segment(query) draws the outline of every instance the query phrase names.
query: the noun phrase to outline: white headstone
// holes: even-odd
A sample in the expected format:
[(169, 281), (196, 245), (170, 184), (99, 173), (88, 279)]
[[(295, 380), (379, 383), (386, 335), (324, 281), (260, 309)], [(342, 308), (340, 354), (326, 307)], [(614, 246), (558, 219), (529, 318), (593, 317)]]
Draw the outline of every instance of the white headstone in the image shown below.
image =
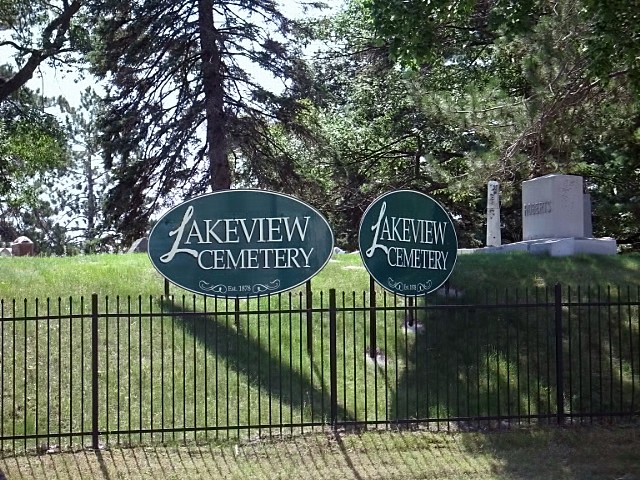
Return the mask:
[(581, 176), (552, 174), (523, 182), (522, 187), (522, 212), (523, 240), (529, 240), (549, 238), (583, 238), (585, 233), (584, 213), (583, 180)]
[(128, 249), (127, 253), (136, 253), (147, 252), (148, 246), (148, 237), (142, 237), (134, 241), (130, 248)]
[(487, 198), (487, 219), (486, 242), (486, 246), (501, 246), (500, 214), (500, 197), (499, 182), (495, 181), (488, 181)]

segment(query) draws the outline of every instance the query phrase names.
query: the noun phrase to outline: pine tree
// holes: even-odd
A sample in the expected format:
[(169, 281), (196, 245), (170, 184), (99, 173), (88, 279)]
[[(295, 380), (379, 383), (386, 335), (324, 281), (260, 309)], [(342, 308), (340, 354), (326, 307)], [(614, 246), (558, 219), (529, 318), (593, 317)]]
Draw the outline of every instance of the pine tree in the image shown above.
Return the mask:
[[(202, 0), (155, 0), (137, 3), (113, 0), (94, 4), (97, 43), (92, 58), (95, 73), (108, 81), (105, 112), (100, 121), (107, 168), (113, 168), (116, 184), (110, 192), (113, 221), (130, 241), (159, 205), (208, 191), (230, 188), (233, 182), (231, 160), (239, 164), (258, 157), (253, 152), (267, 150), (272, 143), (270, 132), (274, 124), (292, 122), (301, 107), (288, 80), (299, 76), (299, 47), (292, 42), (297, 26), (282, 14), (274, 0), (226, 1)], [(277, 92), (264, 86), (279, 78), (283, 91)], [(127, 205), (126, 210), (117, 208), (116, 204)]]
[(89, 86), (81, 95), (79, 107), (72, 107), (61, 99), (67, 113), (67, 129), (72, 147), (72, 160), (69, 166), (62, 171), (56, 184), (52, 186), (52, 196), (54, 193), (58, 206), (66, 216), (68, 234), (72, 243), (86, 253), (93, 253), (101, 251), (107, 251), (115, 246), (109, 244), (103, 208), (104, 201), (110, 178), (108, 173), (103, 167), (101, 151), (98, 142), (98, 134), (96, 120), (102, 105), (99, 95)]

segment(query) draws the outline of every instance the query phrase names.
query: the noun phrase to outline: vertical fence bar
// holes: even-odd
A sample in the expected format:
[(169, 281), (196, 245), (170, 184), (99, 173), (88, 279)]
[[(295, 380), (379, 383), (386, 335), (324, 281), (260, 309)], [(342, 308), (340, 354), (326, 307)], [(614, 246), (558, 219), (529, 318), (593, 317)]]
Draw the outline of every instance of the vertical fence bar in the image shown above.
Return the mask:
[(161, 440), (164, 444), (165, 438), (165, 384), (165, 351), (164, 344), (165, 338), (164, 334), (165, 312), (169, 304), (170, 300), (168, 296), (164, 296), (161, 300), (160, 333), (160, 395), (161, 399), (160, 406), (161, 412), (160, 416), (162, 428), (161, 436)]
[[(226, 438), (229, 439), (230, 435), (230, 394), (229, 396), (230, 386), (229, 378), (230, 372), (230, 362), (227, 360), (224, 367), (225, 383), (225, 414)], [(229, 305), (229, 297), (224, 297), (225, 307), (225, 332), (227, 332), (228, 338), (225, 344), (225, 355), (226, 359), (231, 359), (230, 353), (232, 348), (231, 343), (230, 328)]]
[[(356, 311), (356, 293), (354, 290), (352, 293), (352, 301), (353, 309), (351, 321), (352, 321), (352, 329), (351, 333), (352, 339), (352, 351), (354, 352), (353, 367), (353, 384), (358, 386), (357, 367), (357, 363), (355, 355), (357, 351), (357, 337), (356, 326), (357, 322)], [(353, 420), (358, 422), (358, 408), (357, 393), (358, 389), (354, 387), (353, 392)], [(364, 389), (365, 395), (366, 399), (366, 383)], [(346, 384), (342, 387), (346, 389)], [(346, 410), (346, 404), (345, 407)]]
[(609, 369), (608, 373), (609, 393), (609, 405), (613, 405), (614, 399), (614, 379), (613, 356), (613, 343), (612, 324), (613, 322), (611, 308), (612, 310), (611, 295), (611, 287), (607, 285), (607, 326), (608, 336), (607, 340), (608, 348), (608, 363)]
[(24, 437), (24, 449), (27, 450), (27, 439), (26, 435), (28, 430), (28, 414), (27, 416), (28, 408), (28, 377), (27, 379), (28, 371), (28, 323), (27, 319), (28, 315), (28, 304), (27, 299), (24, 299), (24, 307), (22, 312), (23, 320), (21, 321), (23, 328), (22, 327), (24, 337), (23, 348), (24, 355), (23, 362), (23, 372), (22, 372), (24, 381), (23, 386), (23, 402), (22, 406), (24, 413), (23, 418), (22, 433)]
[(121, 440), (120, 432), (121, 428), (121, 408), (120, 410), (121, 402), (120, 400), (121, 384), (120, 354), (121, 350), (120, 346), (121, 336), (121, 320), (120, 316), (121, 306), (121, 301), (120, 296), (116, 296), (116, 310), (117, 314), (116, 321), (116, 385), (117, 430), (118, 430), (117, 443), (119, 444)]
[(110, 425), (109, 392), (110, 383), (109, 378), (109, 342), (110, 338), (109, 333), (109, 317), (108, 315), (110, 311), (109, 302), (109, 298), (108, 294), (105, 298), (105, 307), (104, 311), (105, 315), (105, 350), (104, 354), (105, 364), (105, 386), (104, 392), (105, 394), (104, 401), (106, 416), (105, 429), (108, 433), (111, 430)]
[(142, 297), (140, 294), (137, 299), (138, 337), (138, 377), (139, 375), (138, 384), (138, 423), (140, 432), (139, 433), (139, 440), (142, 444), (143, 434), (142, 432), (143, 428), (143, 380), (142, 357), (142, 309)]
[[(293, 360), (293, 336), (292, 332), (294, 332), (293, 325), (294, 298), (291, 292), (288, 292), (288, 298), (290, 307), (288, 315), (289, 344), (288, 346), (289, 352), (289, 367), (291, 372), (295, 371)], [(294, 431), (293, 422), (294, 424), (294, 404), (293, 400), (294, 398), (293, 386), (294, 382), (292, 376), (290, 375), (288, 384), (289, 388), (288, 394), (290, 399), (292, 400), (289, 406), (289, 413), (290, 435), (293, 435)], [(300, 297), (298, 295), (298, 308), (301, 307)], [(250, 438), (250, 431), (248, 428), (246, 436)], [(247, 416), (250, 425), (250, 415), (248, 411)], [(250, 406), (250, 400), (248, 396), (247, 402)], [(299, 372), (302, 372), (302, 368), (300, 368)]]
[(92, 358), (91, 362), (92, 368), (92, 448), (97, 450), (99, 446), (99, 427), (98, 423), (99, 415), (98, 407), (99, 395), (98, 362), (98, 297), (96, 293), (92, 293), (91, 312), (92, 323), (91, 330), (91, 354)]
[(329, 289), (329, 326), (330, 356), (330, 421), (333, 428), (336, 428), (337, 424), (337, 403), (338, 399), (337, 390), (337, 332), (336, 319), (337, 315), (336, 300), (336, 289)]
[(57, 361), (57, 402), (58, 420), (57, 424), (58, 436), (58, 445), (62, 445), (62, 380), (61, 382), (62, 374), (62, 320), (61, 312), (62, 308), (62, 301), (61, 297), (58, 297), (57, 302), (57, 329), (58, 333), (57, 338), (57, 352), (58, 356)]
[[(341, 351), (343, 352), (342, 359), (342, 403), (345, 410), (348, 408), (347, 391), (346, 387), (347, 383), (347, 357), (346, 353), (347, 349), (346, 320), (347, 315), (346, 310), (346, 294), (343, 290), (341, 297), (342, 323)], [(341, 420), (348, 420), (344, 416)]]
[[(500, 326), (501, 320), (499, 316), (494, 323), (495, 339), (496, 350), (495, 373), (496, 385), (495, 389), (496, 395), (496, 414), (498, 418), (498, 427), (500, 430), (502, 423), (501, 418), (502, 414), (501, 397), (501, 393), (500, 388), (502, 375), (501, 370), (501, 361), (500, 357), (503, 351), (500, 345), (501, 336), (500, 335), (501, 330)], [(495, 304), (499, 306), (500, 302), (498, 289), (495, 289)], [(508, 301), (505, 297), (505, 303)], [(447, 398), (447, 400), (447, 406), (449, 403)]]
[[(258, 437), (262, 437), (262, 389), (258, 389), (257, 394), (257, 407), (258, 429)], [(257, 318), (256, 322), (257, 332), (257, 341), (260, 346), (261, 344), (261, 323), (262, 319), (260, 305), (260, 297), (258, 297), (256, 303)], [(261, 382), (262, 377), (261, 366), (262, 352), (260, 351), (257, 356), (257, 376), (258, 382)], [(218, 398), (217, 391), (216, 392), (216, 398)], [(217, 352), (216, 354), (216, 360), (217, 358)]]
[(622, 333), (623, 327), (622, 322), (622, 318), (621, 291), (619, 285), (617, 288), (617, 304), (616, 302), (617, 311), (616, 315), (618, 320), (618, 350), (619, 354), (618, 361), (618, 370), (619, 378), (618, 378), (620, 387), (619, 392), (619, 410), (621, 413), (624, 412), (623, 407), (623, 395), (624, 391), (623, 384), (623, 356)]
[[(5, 363), (6, 365), (5, 348), (4, 344), (5, 342), (5, 303), (4, 299), (0, 299), (0, 425), (2, 425), (2, 429), (4, 432), (5, 410), (5, 397), (4, 393), (5, 387)], [(4, 450), (4, 435), (0, 441), (0, 450)]]
[[(50, 298), (47, 298), (46, 302), (47, 306), (46, 308), (47, 348), (46, 358), (47, 358), (47, 398), (47, 446), (49, 446), (51, 442), (51, 373), (51, 335), (50, 337), (51, 329), (51, 319)], [(0, 388), (0, 392), (4, 391)], [(4, 423), (0, 423), (1, 426)]]
[[(11, 412), (17, 411), (16, 398), (16, 363), (17, 365), (16, 356), (16, 319), (17, 315), (16, 310), (16, 300), (12, 299), (12, 309), (11, 313), (12, 323), (11, 327), (12, 335), (11, 348), (13, 349), (12, 370), (11, 384), (12, 388), (12, 406), (10, 404)], [(15, 438), (16, 432), (16, 425), (17, 415), (13, 414), (11, 415), (12, 427), (12, 448), (15, 452), (16, 446), (16, 442)]]
[[(282, 346), (282, 321), (283, 323), (282, 315), (282, 293), (278, 293), (278, 298), (278, 372), (278, 391), (280, 394), (284, 394), (283, 385), (283, 369)], [(278, 421), (279, 425), (279, 434), (282, 435), (283, 429), (283, 401), (278, 401), (278, 413), (279, 417)], [(290, 300), (288, 303), (290, 309), (292, 306)]]
[(607, 313), (608, 335), (607, 344), (608, 342), (608, 356), (609, 370), (608, 374), (609, 382), (609, 405), (614, 405), (614, 382), (615, 382), (613, 354), (614, 345), (613, 326), (612, 306), (611, 287), (607, 286)]
[[(593, 367), (593, 355), (589, 351), (589, 356), (587, 357), (589, 373), (589, 411), (592, 413), (589, 415), (589, 419), (593, 424), (593, 378), (594, 374)], [(592, 324), (591, 313), (593, 309), (591, 307), (587, 307), (587, 332), (589, 345), (593, 345)], [(591, 294), (592, 296), (591, 286), (587, 286), (587, 304), (591, 304)], [(590, 347), (590, 351), (593, 348), (594, 347)]]
[[(518, 420), (518, 424), (522, 423), (521, 398), (521, 364), (519, 360), (519, 357), (521, 353), (520, 336), (521, 323), (519, 320), (515, 322), (515, 359), (514, 357), (516, 372), (516, 404)], [(515, 294), (515, 304), (518, 305), (521, 303), (519, 299), (519, 292), (516, 287)]]
[[(208, 340), (204, 342), (203, 349), (204, 377), (204, 386), (203, 390), (204, 396), (204, 418), (205, 438), (208, 439), (209, 435), (209, 412), (208, 408), (209, 402), (208, 388), (209, 382), (208, 378), (209, 348), (209, 343)], [(204, 339), (209, 339), (208, 332), (208, 326), (209, 322), (208, 318), (207, 297), (203, 297), (203, 313), (205, 320), (203, 323), (204, 331)], [(248, 327), (246, 331), (249, 331)]]
[(572, 402), (574, 398), (573, 381), (574, 383), (573, 368), (575, 350), (572, 345), (573, 341), (571, 321), (572, 319), (572, 293), (570, 285), (566, 287), (567, 297), (567, 315), (566, 319), (567, 341), (567, 353), (566, 358), (568, 367), (567, 370), (567, 385), (568, 411), (564, 413), (571, 414), (573, 410), (572, 406)]
[(627, 316), (629, 336), (629, 352), (631, 376), (630, 407), (629, 412), (635, 412), (635, 378), (636, 374), (634, 359), (635, 359), (633, 345), (634, 345), (633, 338), (632, 306), (632, 301), (631, 290), (629, 286), (627, 286)]
[[(39, 411), (40, 407), (39, 396), (39, 330), (39, 300), (37, 297), (35, 300), (35, 316), (36, 318), (34, 322), (35, 328), (35, 356), (36, 360), (35, 365), (35, 417), (34, 422), (35, 426), (34, 431), (35, 434), (40, 434), (39, 421)], [(47, 387), (48, 390), (48, 384)]]
[(306, 293), (305, 294), (306, 309), (307, 339), (307, 352), (311, 353), (312, 349), (313, 339), (312, 310), (313, 305), (312, 296), (311, 280), (307, 280), (305, 284)]
[[(268, 405), (268, 411), (269, 427), (273, 426), (273, 412), (272, 408), (273, 400), (272, 375), (272, 351), (271, 328), (271, 313), (273, 310), (271, 302), (272, 300), (272, 296), (268, 296), (268, 308), (269, 314), (267, 317), (267, 383)], [(269, 435), (271, 436), (272, 432), (271, 428), (269, 428)]]
[[(130, 294), (127, 298), (127, 317), (128, 321), (127, 326), (127, 392), (132, 392), (131, 387), (132, 371), (131, 367), (132, 363), (132, 349), (131, 330), (132, 306), (131, 304), (132, 300)], [(127, 419), (128, 441), (130, 445), (132, 442), (132, 396), (130, 393), (127, 397)]]
[[(298, 316), (298, 323), (300, 334), (300, 339), (298, 353), (298, 362), (299, 370), (301, 373), (304, 371), (303, 362), (303, 352), (302, 341), (303, 323), (302, 300), (302, 292), (299, 293), (298, 302), (299, 309)], [(304, 383), (299, 381), (299, 393), (300, 405), (304, 405), (305, 396)], [(305, 417), (304, 408), (300, 408), (299, 416), (300, 420), (300, 433), (304, 433), (304, 427)], [(310, 381), (311, 388), (313, 385), (311, 379)], [(310, 368), (310, 373), (312, 372), (312, 368)]]
[[(365, 425), (369, 418), (368, 403), (368, 393), (367, 376), (368, 378), (367, 357), (362, 364), (363, 386), (364, 397), (363, 410), (364, 411), (363, 420), (365, 421)], [(364, 347), (364, 353), (365, 357), (368, 355), (367, 348), (367, 338), (368, 332), (366, 328), (366, 322), (365, 324), (365, 328), (363, 328), (363, 336), (362, 338)], [(362, 291), (362, 305), (365, 306), (366, 304), (366, 292)], [(367, 321), (363, 319), (365, 322)]]
[(68, 415), (69, 421), (69, 439), (70, 443), (73, 443), (73, 413), (73, 401), (74, 397), (73, 392), (73, 371), (74, 345), (73, 341), (74, 337), (73, 330), (73, 305), (72, 298), (69, 296), (69, 341), (68, 362), (69, 366), (68, 373), (69, 380), (68, 389), (68, 393), (69, 401), (68, 399), (69, 411)]
[(554, 289), (555, 323), (555, 334), (556, 364), (556, 395), (557, 423), (561, 426), (565, 421), (564, 402), (564, 366), (563, 343), (562, 304), (562, 289), (561, 284), (556, 283)]
[(415, 318), (414, 309), (414, 298), (412, 297), (405, 297), (406, 299), (406, 318), (405, 323), (407, 324), (404, 326), (413, 327), (414, 325)]
[[(577, 312), (577, 337), (578, 343), (577, 347), (578, 355), (578, 370), (577, 374), (578, 382), (578, 396), (579, 400), (577, 408), (580, 413), (584, 414), (583, 401), (584, 397), (583, 382), (583, 356), (584, 356), (582, 343), (583, 339), (582, 317), (584, 311), (582, 306), (583, 302), (583, 298), (581, 288), (579, 285), (577, 288), (577, 299), (578, 303)], [(580, 423), (584, 423), (584, 417), (580, 416)]]
[[(234, 308), (235, 336), (235, 343), (236, 355), (240, 356), (240, 340), (241, 330), (240, 307), (240, 297), (234, 297)], [(240, 372), (236, 370), (236, 376), (235, 378), (236, 382), (235, 386), (237, 398), (236, 413), (236, 421), (238, 436), (240, 435), (241, 415), (240, 386)], [(194, 362), (194, 399), (196, 394), (195, 387), (195, 376), (196, 366)], [(195, 420), (196, 404), (194, 400), (194, 427), (197, 426)], [(194, 298), (194, 311), (196, 311), (195, 304), (195, 295)], [(194, 340), (194, 350), (195, 348), (195, 338)], [(195, 349), (194, 351), (194, 359), (195, 357)], [(249, 402), (247, 398), (247, 406)], [(248, 335), (249, 330), (247, 330)]]
[(149, 397), (150, 395), (149, 404), (150, 409), (149, 416), (149, 431), (150, 429), (149, 437), (152, 442), (154, 435), (154, 376), (153, 359), (154, 355), (153, 340), (153, 324), (154, 320), (153, 309), (153, 298), (151, 295), (149, 298), (149, 367), (150, 371), (149, 376)]

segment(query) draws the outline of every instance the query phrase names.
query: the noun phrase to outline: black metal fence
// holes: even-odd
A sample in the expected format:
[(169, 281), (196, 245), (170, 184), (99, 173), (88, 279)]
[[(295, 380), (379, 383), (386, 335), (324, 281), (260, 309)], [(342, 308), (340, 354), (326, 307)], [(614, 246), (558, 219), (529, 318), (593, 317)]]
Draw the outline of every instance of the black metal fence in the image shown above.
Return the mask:
[(640, 409), (637, 392), (640, 381), (640, 288), (566, 288), (556, 287), (507, 292), (455, 292), (447, 296), (431, 296), (413, 301), (379, 292), (346, 293), (305, 291), (247, 300), (184, 297), (59, 299), (2, 302), (0, 306), (0, 448), (5, 451), (35, 448), (45, 451), (74, 446), (98, 448), (101, 444), (198, 441), (205, 439), (287, 434), (331, 427), (424, 427), (454, 429), (507, 428), (515, 423), (551, 423), (637, 420)]

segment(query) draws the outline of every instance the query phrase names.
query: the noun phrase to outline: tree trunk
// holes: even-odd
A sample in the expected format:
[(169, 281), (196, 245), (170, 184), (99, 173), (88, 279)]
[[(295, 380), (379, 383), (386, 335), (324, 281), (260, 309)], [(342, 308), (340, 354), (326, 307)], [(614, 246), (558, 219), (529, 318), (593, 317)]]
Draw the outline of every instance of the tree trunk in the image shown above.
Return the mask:
[(226, 133), (226, 118), (224, 110), (224, 90), (221, 55), (217, 40), (219, 35), (214, 25), (212, 0), (198, 0), (200, 38), (202, 62), (202, 73), (205, 99), (207, 152), (209, 161), (210, 183), (213, 191), (229, 189), (231, 185), (231, 175), (228, 157), (228, 151)]
[(85, 245), (85, 253), (93, 253), (94, 247), (94, 242), (96, 235), (96, 220), (98, 212), (98, 209), (95, 192), (95, 182), (94, 173), (92, 167), (93, 147), (87, 152), (87, 156), (84, 160), (84, 169), (85, 179), (87, 186), (87, 196), (86, 217), (87, 223), (85, 231), (85, 240), (88, 240), (91, 246), (88, 250)]

